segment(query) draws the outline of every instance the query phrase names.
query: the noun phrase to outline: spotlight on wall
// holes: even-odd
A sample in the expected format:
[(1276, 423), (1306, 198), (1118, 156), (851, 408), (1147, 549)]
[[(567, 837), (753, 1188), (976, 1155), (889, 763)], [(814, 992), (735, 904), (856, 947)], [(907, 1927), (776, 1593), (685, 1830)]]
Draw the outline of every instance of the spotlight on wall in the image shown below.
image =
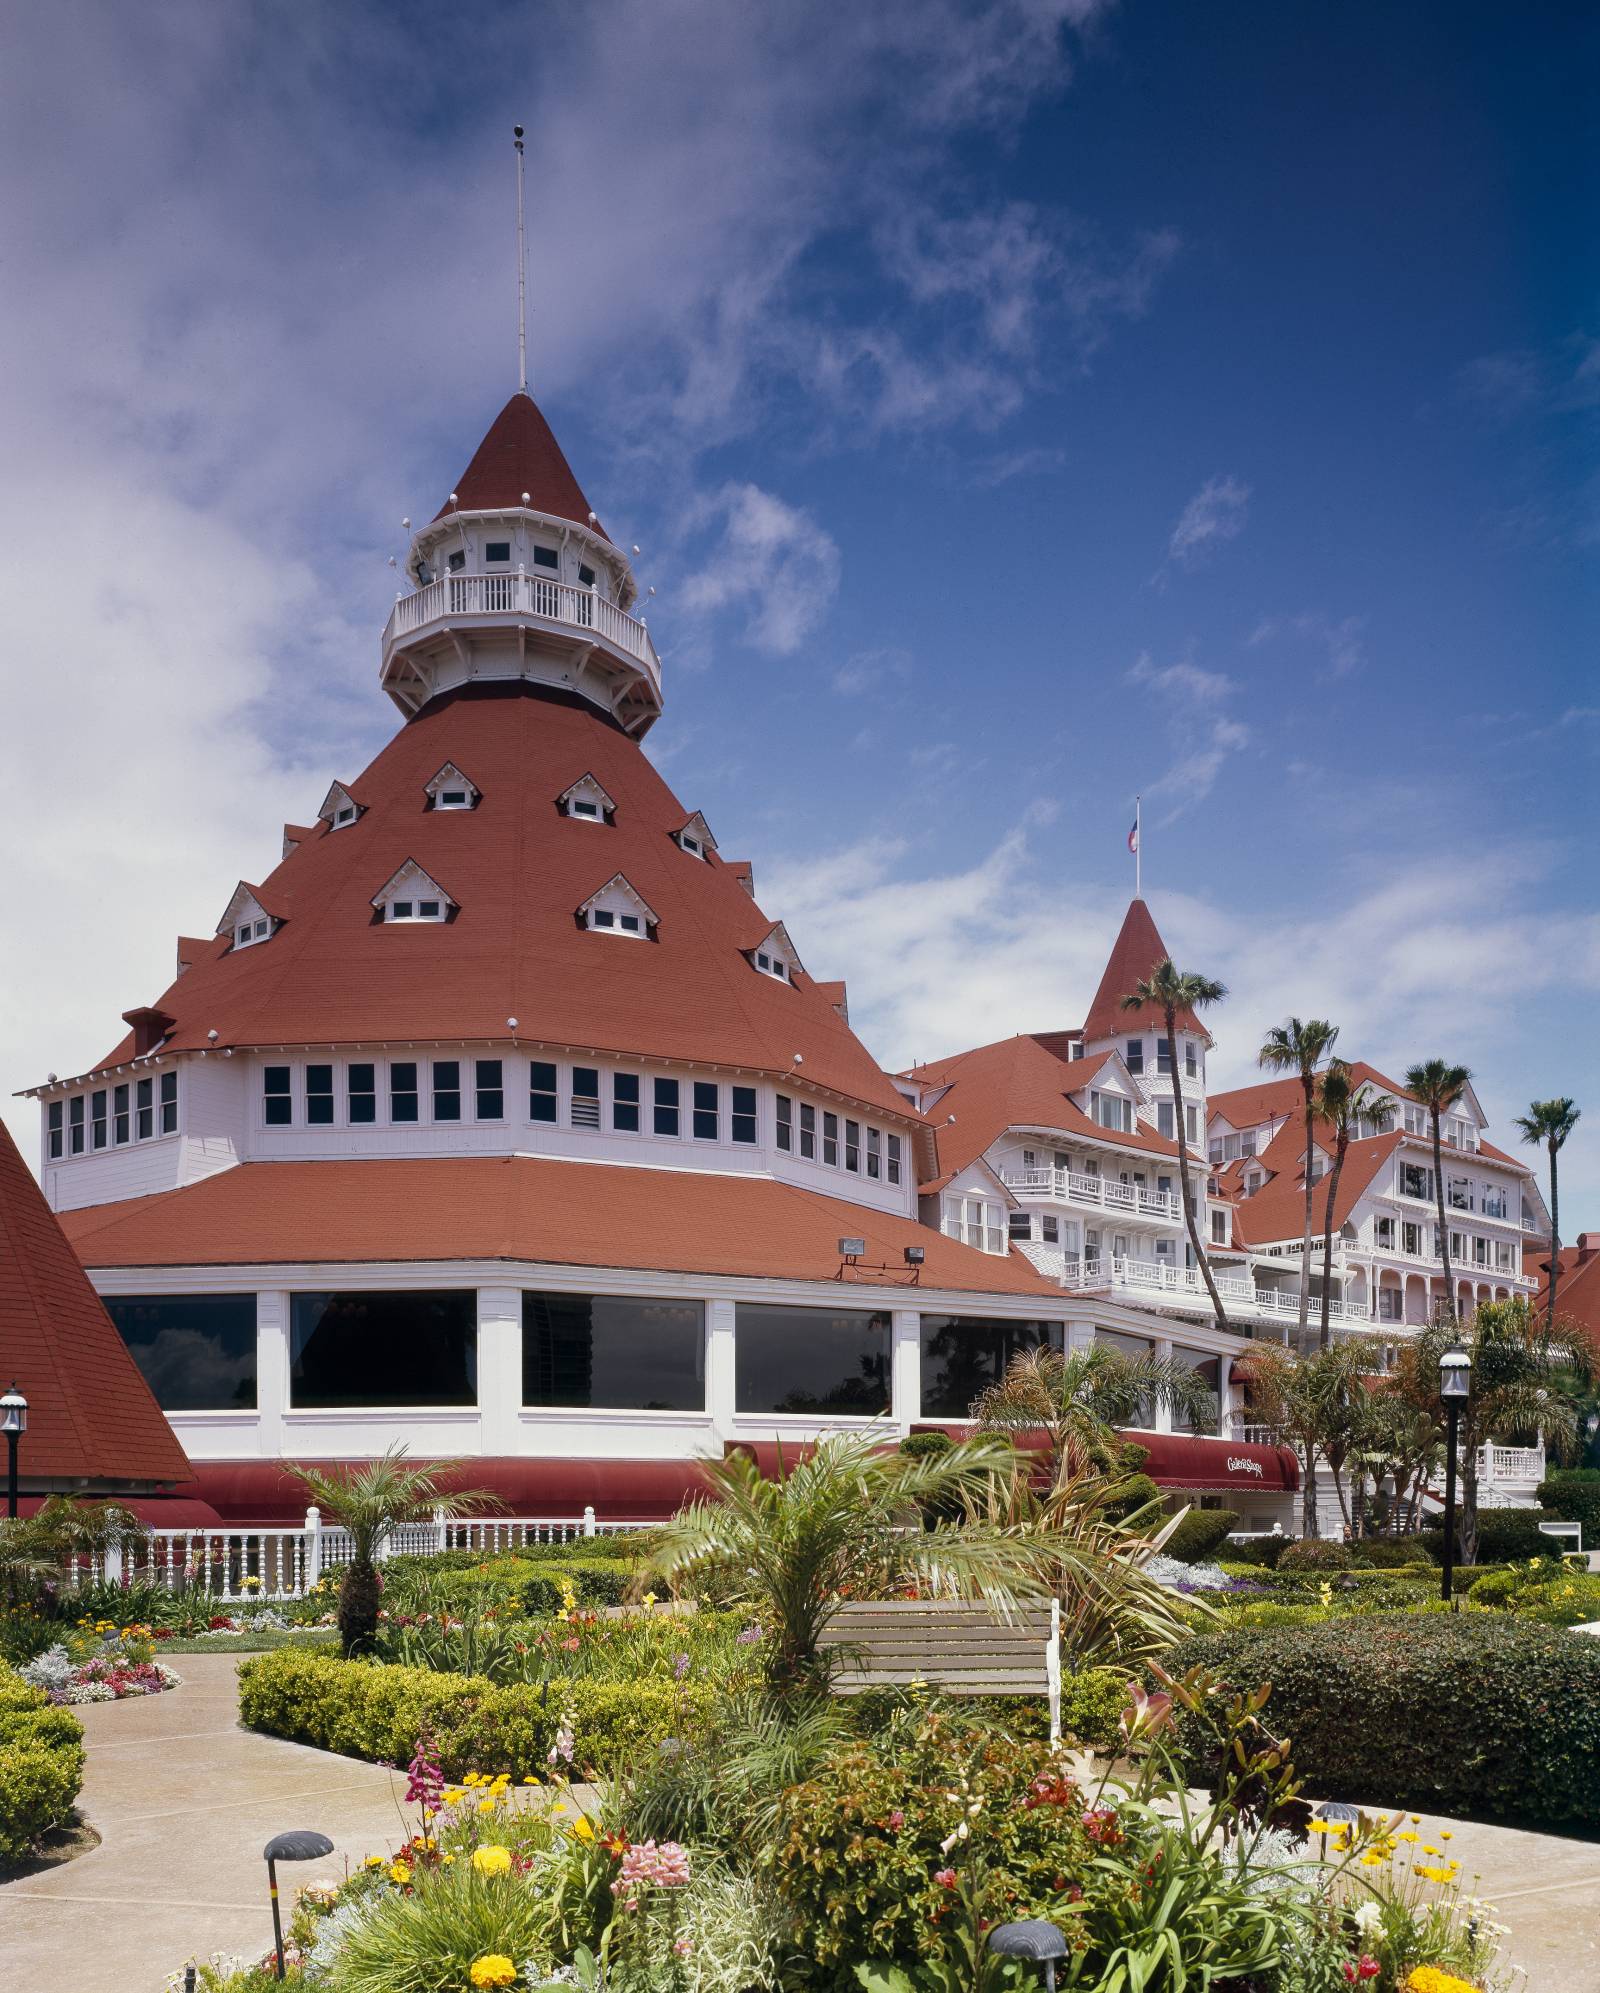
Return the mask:
[(918, 1246), (906, 1246), (904, 1250), (904, 1262), (907, 1266), (920, 1267), (925, 1263), (925, 1248)]
[(598, 525), (597, 516), (592, 509), (587, 514), (588, 523), (592, 526)]
[(409, 517), (402, 518), (402, 528), (409, 530), (412, 523)]
[(511, 1016), (506, 1020), (508, 1028), (514, 1031), (518, 1028), (518, 1020), (515, 1016)]
[(521, 495), (521, 503), (525, 506), (529, 505), (531, 501), (531, 496), (529, 492), (525, 491)]
[(213, 1043), (217, 1042), (219, 1035), (217, 1028), (210, 1028), (207, 1033), (208, 1042)]
[(634, 556), (639, 556), (641, 552), (641, 547), (637, 544), (633, 544), (631, 550)]
[(865, 1240), (861, 1238), (840, 1237), (837, 1242), (839, 1254), (847, 1263), (853, 1263), (865, 1254)]

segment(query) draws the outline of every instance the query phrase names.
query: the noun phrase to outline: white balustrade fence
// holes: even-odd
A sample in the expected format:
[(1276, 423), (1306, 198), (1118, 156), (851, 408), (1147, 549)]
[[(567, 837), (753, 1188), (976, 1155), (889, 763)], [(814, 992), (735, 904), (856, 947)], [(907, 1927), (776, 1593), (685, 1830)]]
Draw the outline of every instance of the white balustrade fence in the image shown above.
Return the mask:
[(385, 646), (436, 621), (458, 616), (522, 614), (576, 630), (595, 633), (620, 650), (644, 664), (659, 687), (660, 663), (646, 625), (600, 595), (597, 589), (556, 581), (520, 570), (493, 574), (453, 574), (439, 577), (396, 601), (385, 632)]
[(1183, 1213), (1177, 1196), (1099, 1176), (1051, 1168), (1005, 1170), (1001, 1174), (1005, 1186), (1029, 1196), (1049, 1196), (1073, 1204), (1095, 1208), (1130, 1212), (1170, 1222), (1181, 1222)]

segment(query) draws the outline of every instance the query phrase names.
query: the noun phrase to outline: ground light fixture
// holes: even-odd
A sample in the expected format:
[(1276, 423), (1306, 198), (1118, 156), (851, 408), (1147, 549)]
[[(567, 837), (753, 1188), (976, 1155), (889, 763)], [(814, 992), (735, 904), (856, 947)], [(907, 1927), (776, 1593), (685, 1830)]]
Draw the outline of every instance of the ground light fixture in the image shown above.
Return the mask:
[(312, 1830), (292, 1830), (273, 1837), (262, 1851), (268, 1868), (274, 1935), (276, 1978), (281, 1981), (286, 1977), (276, 1866), (279, 1861), (301, 1861), (318, 1859), (334, 1852), (334, 1844), (325, 1834)]
[(6, 1511), (8, 1518), (15, 1519), (18, 1514), (18, 1452), (21, 1435), (27, 1430), (29, 1406), (14, 1379), (9, 1389), (0, 1399), (0, 1430), (7, 1436), (7, 1470)]
[(1471, 1358), (1463, 1349), (1455, 1348), (1444, 1352), (1439, 1359), (1440, 1397), (1447, 1414), (1447, 1448), (1442, 1585), (1441, 1596), (1454, 1610), (1453, 1583), (1456, 1531), (1456, 1494), (1459, 1415), (1471, 1396)]
[(1068, 1949), (1064, 1935), (1058, 1927), (1048, 1921), (1031, 1919), (999, 1925), (991, 1931), (988, 1942), (989, 1950), (998, 1955), (1032, 1962), (1042, 1966), (1045, 1993), (1054, 1993), (1056, 1961), (1067, 1958)]

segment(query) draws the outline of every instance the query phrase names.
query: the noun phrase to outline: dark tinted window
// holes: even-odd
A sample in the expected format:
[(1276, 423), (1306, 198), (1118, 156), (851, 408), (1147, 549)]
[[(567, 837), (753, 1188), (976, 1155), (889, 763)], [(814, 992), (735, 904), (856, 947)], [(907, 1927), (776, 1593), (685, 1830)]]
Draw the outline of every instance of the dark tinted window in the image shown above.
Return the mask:
[(451, 1405), (476, 1404), (476, 1296), (470, 1291), (372, 1292), (298, 1293), (291, 1296), (291, 1404), (297, 1408)]
[(523, 1294), (523, 1402), (529, 1406), (594, 1407), (701, 1412), (705, 1409), (703, 1308), (700, 1302), (670, 1302), (618, 1297), (529, 1292)]
[(267, 1126), (289, 1125), (292, 1118), (291, 1072), (288, 1066), (269, 1066), (264, 1069), (264, 1118)]
[(885, 1312), (852, 1312), (740, 1303), (736, 1309), (736, 1409), (740, 1414), (799, 1413), (871, 1416), (889, 1408), (890, 1316)]
[(716, 1141), (719, 1134), (719, 1088), (715, 1082), (697, 1082), (693, 1082), (693, 1132), (695, 1139)]
[(161, 1112), (160, 1117), (161, 1132), (165, 1134), (177, 1132), (177, 1099), (178, 1077), (176, 1071), (161, 1074), (160, 1087)]
[(332, 1064), (309, 1064), (306, 1070), (306, 1106), (308, 1123), (314, 1125), (332, 1124), (334, 1117), (333, 1073)]
[(640, 1127), (640, 1077), (636, 1074), (618, 1072), (612, 1075), (613, 1101), (613, 1128), (625, 1132), (638, 1132)]
[(734, 1143), (753, 1144), (757, 1141), (757, 1097), (755, 1088), (734, 1085), (731, 1090), (731, 1136)]
[(657, 1135), (676, 1136), (680, 1133), (679, 1083), (676, 1079), (656, 1078), (653, 1083), (653, 1129)]
[(375, 1122), (375, 1064), (358, 1062), (350, 1064), (347, 1070), (348, 1110), (351, 1125), (368, 1124)]
[(105, 1297), (105, 1307), (160, 1406), (169, 1412), (256, 1408), (256, 1297), (252, 1294)]
[(922, 1416), (931, 1419), (965, 1419), (975, 1398), (987, 1386), (1000, 1380), (1013, 1356), (1048, 1341), (1060, 1342), (1059, 1325), (1033, 1321), (923, 1314), (921, 1332)]
[(441, 1061), (432, 1062), (433, 1118), (436, 1122), (459, 1121), (461, 1117), (460, 1062), (455, 1060)]
[(504, 1099), (502, 1061), (498, 1059), (480, 1059), (475, 1062), (475, 1115), (478, 1120), (499, 1120), (504, 1118)]
[(530, 1061), (530, 1081), (529, 1114), (532, 1121), (554, 1123), (557, 1119), (557, 1068), (553, 1062)]
[(418, 1119), (418, 1067), (415, 1061), (401, 1061), (390, 1064), (390, 1120), (395, 1123), (415, 1123)]

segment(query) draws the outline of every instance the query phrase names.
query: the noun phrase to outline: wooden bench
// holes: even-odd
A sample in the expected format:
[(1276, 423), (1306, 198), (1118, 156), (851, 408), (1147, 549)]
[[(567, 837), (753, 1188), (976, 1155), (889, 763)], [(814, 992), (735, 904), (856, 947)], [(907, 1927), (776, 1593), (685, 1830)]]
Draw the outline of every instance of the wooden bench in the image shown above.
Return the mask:
[(855, 1650), (843, 1659), (833, 1684), (837, 1693), (851, 1694), (878, 1687), (904, 1687), (916, 1682), (951, 1695), (998, 1696), (1048, 1695), (1059, 1682), (1059, 1667), (1052, 1665), (1052, 1606), (1045, 1601), (1022, 1608), (1008, 1622), (995, 1616), (983, 1603), (910, 1600), (851, 1603), (843, 1605), (822, 1635), (820, 1645)]

